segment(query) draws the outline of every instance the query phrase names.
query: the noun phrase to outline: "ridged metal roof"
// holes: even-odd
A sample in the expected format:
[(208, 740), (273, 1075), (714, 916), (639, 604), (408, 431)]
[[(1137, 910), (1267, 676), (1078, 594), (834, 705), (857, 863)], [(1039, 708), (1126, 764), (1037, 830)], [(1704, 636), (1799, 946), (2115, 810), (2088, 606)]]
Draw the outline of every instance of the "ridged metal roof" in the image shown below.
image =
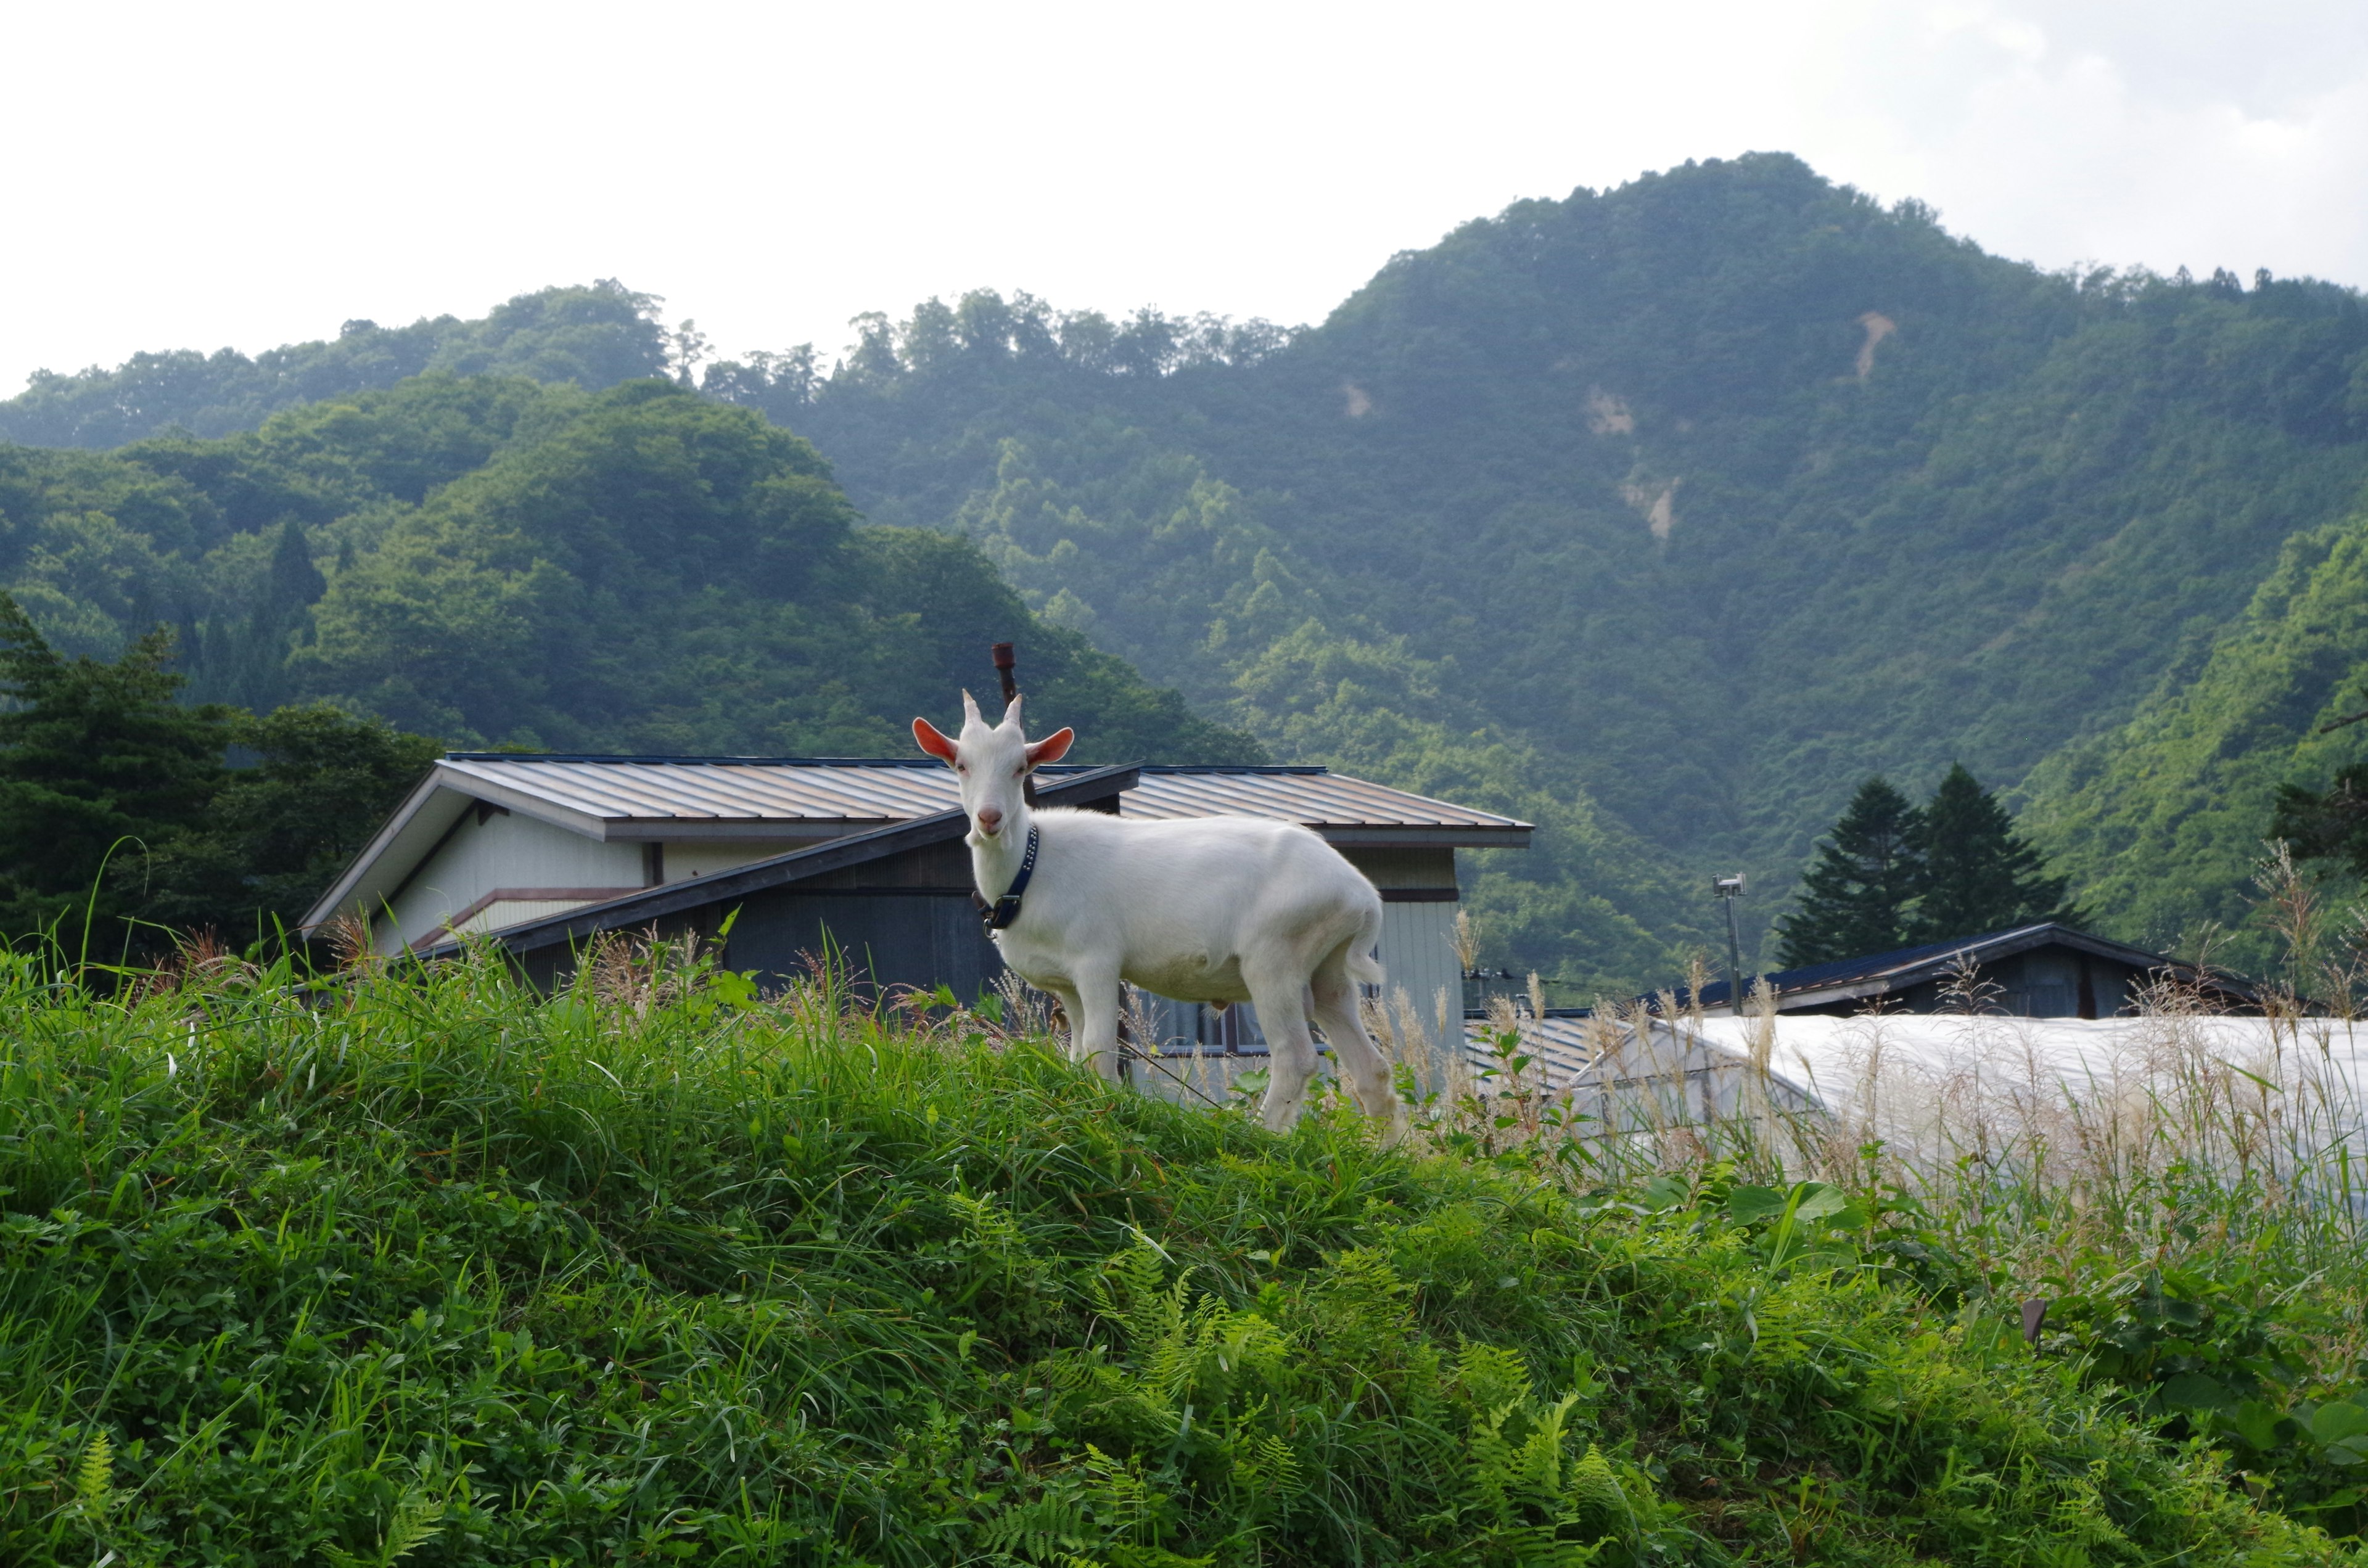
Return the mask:
[(1511, 818), (1418, 795), (1325, 770), (1277, 769), (1270, 770), (1166, 769), (1145, 767), (1135, 788), (1121, 797), (1121, 815), (1133, 818), (1173, 819), (1226, 815), (1258, 816), (1299, 823), (1320, 829), (1396, 828), (1465, 829), (1510, 833), (1526, 831), (1531, 825)]
[[(564, 811), (609, 822), (892, 823), (953, 808), (960, 803), (956, 778), (940, 764), (884, 760), (541, 756), (454, 753), (439, 764), (450, 787), (466, 790), (471, 781), (531, 797)], [(1525, 835), (1531, 824), (1315, 767), (1145, 767), (1137, 785), (1121, 797), (1121, 815), (1148, 820), (1246, 815), (1289, 821), (1335, 832), (1429, 830), (1434, 833)], [(1050, 778), (1072, 769), (1047, 769)]]
[(520, 792), (585, 815), (611, 821), (897, 822), (958, 806), (955, 777), (940, 764), (911, 767), (894, 762), (794, 764), (746, 759), (686, 762), (652, 759), (604, 760), (466, 756), (447, 758), (441, 766), (448, 774)]

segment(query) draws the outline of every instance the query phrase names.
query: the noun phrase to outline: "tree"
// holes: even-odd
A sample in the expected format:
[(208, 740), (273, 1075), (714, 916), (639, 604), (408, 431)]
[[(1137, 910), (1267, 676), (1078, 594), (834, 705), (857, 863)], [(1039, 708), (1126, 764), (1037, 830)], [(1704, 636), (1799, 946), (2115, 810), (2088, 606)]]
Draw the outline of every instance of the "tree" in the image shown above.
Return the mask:
[(300, 521), (292, 517), (283, 521), (261, 585), (261, 597), (249, 615), (239, 619), (217, 619), (190, 640), (196, 670), (194, 683), (199, 693), (222, 698), (244, 707), (260, 708), (275, 700), (287, 687), (286, 662), (295, 634), (326, 587), (326, 579), (313, 563), (309, 540)]
[(1794, 912), (1778, 922), (1782, 964), (1790, 968), (1889, 950), (1906, 945), (1913, 920), (1911, 906), (1922, 889), (1923, 858), (1920, 845), (1924, 814), (1884, 778), (1873, 776), (1861, 784), (1805, 876)]
[(266, 716), (238, 714), (230, 726), (233, 744), (255, 756), (254, 766), (231, 769), (199, 827), (170, 836), (148, 860), (122, 865), (118, 873), (130, 902), (151, 922), (178, 929), (215, 928), (234, 945), (273, 939), (279, 929), (290, 928), (438, 757), (440, 744), (324, 704), (279, 709)]
[(2368, 876), (2368, 764), (2352, 764), (2339, 770), (2327, 790), (2317, 793), (2290, 783), (2278, 785), (2269, 837), (2285, 840), (2296, 858), (2336, 860), (2355, 875)]
[[(232, 710), (219, 706), (188, 707), (174, 700), (184, 678), (166, 667), (174, 650), (173, 634), (160, 627), (140, 637), (115, 662), (65, 658), (54, 652), (13, 597), (0, 592), (0, 693), (17, 705), (0, 715), (0, 936), (29, 935), (89, 900), (110, 855), (128, 840), (154, 847), (199, 823), (220, 788)], [(128, 914), (119, 899), (99, 888), (96, 907), (108, 918)]]
[(1920, 902), (1910, 937), (1919, 941), (1941, 941), (2045, 920), (2078, 922), (2080, 914), (2067, 903), (2068, 879), (2048, 876), (2039, 852), (2014, 831), (2009, 815), (1962, 765), (1953, 765), (1923, 810), (1918, 845), (1923, 861)]

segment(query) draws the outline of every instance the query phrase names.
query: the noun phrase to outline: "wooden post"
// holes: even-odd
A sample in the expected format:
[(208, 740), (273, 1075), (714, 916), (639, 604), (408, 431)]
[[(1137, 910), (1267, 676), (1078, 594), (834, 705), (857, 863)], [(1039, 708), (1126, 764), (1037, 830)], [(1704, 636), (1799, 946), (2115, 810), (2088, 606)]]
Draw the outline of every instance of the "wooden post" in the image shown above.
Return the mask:
[[(1016, 679), (1016, 653), (1014, 644), (1008, 642), (994, 643), (990, 648), (991, 661), (997, 674), (1001, 696), (1007, 710), (1019, 694)], [(1038, 799), (1035, 777), (1032, 768), (1023, 779), (1023, 798), (1030, 806), (1035, 806)]]

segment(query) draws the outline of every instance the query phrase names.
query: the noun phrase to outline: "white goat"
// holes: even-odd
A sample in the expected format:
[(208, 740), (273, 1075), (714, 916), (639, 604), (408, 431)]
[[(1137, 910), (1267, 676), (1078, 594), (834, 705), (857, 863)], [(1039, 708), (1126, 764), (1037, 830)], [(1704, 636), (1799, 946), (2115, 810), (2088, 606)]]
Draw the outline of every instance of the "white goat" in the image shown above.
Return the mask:
[(1059, 998), (1070, 1022), (1071, 1055), (1116, 1079), (1121, 981), (1180, 1001), (1254, 1004), (1272, 1056), (1261, 1115), (1268, 1128), (1284, 1131), (1298, 1119), (1315, 1064), (1311, 1012), (1353, 1097), (1395, 1138), (1406, 1126), (1386, 1064), (1360, 1021), (1358, 984), (1381, 984), (1383, 973), (1371, 953), (1382, 929), (1383, 902), (1371, 881), (1315, 833), (1297, 824), (1238, 817), (1135, 822), (1097, 812), (1029, 805), (1023, 781), (1037, 766), (1060, 760), (1075, 739), (1069, 728), (1030, 744), (1016, 699), (998, 724), (988, 724), (965, 691), (965, 725), (954, 740), (916, 717), (912, 727), (920, 748), (951, 765), (959, 777), (977, 890), (989, 905), (985, 919), (1006, 963), (1030, 983)]

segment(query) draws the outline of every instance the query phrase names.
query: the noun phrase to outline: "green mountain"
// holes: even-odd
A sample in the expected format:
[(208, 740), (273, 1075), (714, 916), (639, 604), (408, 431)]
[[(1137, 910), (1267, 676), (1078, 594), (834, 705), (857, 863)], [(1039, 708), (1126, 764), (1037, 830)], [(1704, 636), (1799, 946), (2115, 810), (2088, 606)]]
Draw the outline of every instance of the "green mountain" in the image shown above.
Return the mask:
[(451, 743), (582, 749), (864, 754), (908, 748), (911, 714), (945, 711), (953, 688), (985, 684), (985, 643), (1017, 637), (1039, 712), (1079, 726), (1087, 758), (1258, 759), (1255, 743), (1205, 721), (1075, 632), (1039, 623), (971, 544), (942, 532), (861, 526), (820, 457), (803, 439), (663, 380), (632, 381), (597, 393), (522, 380), (431, 375), (274, 415), (256, 431), (211, 440), (163, 436), (103, 452), (0, 447), (0, 580), (56, 648), (105, 655), (155, 621), (178, 625), (193, 699), (228, 698), (256, 708), (322, 697)]
[(2262, 966), (2271, 953), (2271, 936), (2249, 896), (2281, 782), (2323, 787), (2338, 767), (2368, 757), (2368, 726), (2348, 725), (2322, 734), (2320, 727), (2368, 707), (2360, 691), (2368, 672), (2368, 510), (2292, 539), (2242, 616), (2209, 647), (2195, 644), (2126, 725), (2066, 747), (2032, 772), (2025, 822), (2100, 914), (2100, 927), (2130, 939), (2167, 946), (2216, 923), (2228, 936), (2224, 960), (2241, 968)]
[(670, 342), (656, 318), (657, 300), (604, 279), (590, 286), (550, 289), (514, 298), (477, 322), (444, 316), (389, 329), (367, 320), (347, 320), (336, 339), (287, 346), (249, 358), (233, 350), (142, 353), (112, 370), (94, 368), (74, 374), (37, 371), (24, 393), (0, 403), (0, 441), (57, 447), (109, 448), (173, 431), (207, 437), (254, 429), (278, 410), (388, 387), (409, 376), (426, 373), (518, 376), (546, 381), (570, 381), (591, 391), (666, 370)]
[[(1635, 846), (1622, 867), (1659, 894), (1637, 903), (1615, 876), (1592, 884), (1656, 934), (1681, 936), (1710, 871), (1737, 867), (1781, 889), (1861, 778), (1879, 771), (1920, 793), (1957, 761), (1992, 786), (2015, 786), (2056, 748), (2115, 729), (2194, 646), (2240, 613), (2288, 539), (2343, 515), (2368, 478), (2368, 314), (2354, 291), (2297, 280), (2052, 275), (1982, 254), (1912, 202), (1887, 210), (1782, 156), (1748, 156), (1514, 208), (1392, 263), (1320, 326), (1290, 334), (1141, 314), (1123, 324), (984, 294), (869, 324), (862, 346), (826, 377), (803, 359), (710, 369), (709, 390), (796, 426), (830, 452), (869, 516), (970, 533), (1037, 606), (1292, 755), (1357, 757), (1356, 730), (1409, 721), (1520, 756), (1526, 778)], [(1327, 657), (1360, 673), (1326, 686)]]
[[(1754, 941), (1857, 783), (1879, 772), (1919, 797), (1955, 763), (2029, 801), (2084, 905), (2112, 928), (2151, 936), (2187, 918), (2170, 860), (2123, 868), (2075, 823), (2176, 812), (2158, 773), (2104, 762), (2256, 619), (2288, 549), (2351, 514), (2368, 482), (2368, 310), (2356, 291), (2314, 281), (2040, 270), (1984, 254), (1913, 201), (1887, 208), (1773, 153), (1686, 166), (1611, 190), (1519, 204), (1389, 265), (1316, 327), (1137, 314), (1123, 321), (983, 292), (860, 321), (860, 342), (836, 364), (804, 349), (707, 366), (700, 390), (814, 442), (871, 526), (845, 524), (855, 558), (963, 535), (1046, 626), (1130, 665), (1265, 749), (1523, 812), (1545, 828), (1532, 852), (1477, 858), (1478, 898), (1496, 960), (1544, 969), (1574, 1001), (1593, 985), (1662, 978), (1710, 933), (1709, 873), (1749, 870)], [(862, 660), (839, 712), (803, 677), (763, 684), (842, 637), (890, 647), (888, 601), (810, 593), (632, 542), (655, 511), (620, 476), (579, 540), (573, 517), (603, 458), (581, 421), (626, 416), (586, 392), (666, 363), (669, 341), (641, 297), (610, 286), (522, 297), (486, 320), (399, 329), (418, 367), (512, 368), (572, 388), (440, 380), (439, 437), (371, 446), (370, 396), (414, 362), (318, 343), (237, 362), (165, 356), (40, 382), (0, 411), (0, 430), (59, 446), (157, 429), (262, 427), (213, 443), (148, 434), (110, 459), (12, 455), (58, 477), (42, 549), (0, 556), (54, 641), (100, 647), (151, 613), (188, 619), (204, 658), (199, 693), (325, 692), (453, 733), (670, 744), (857, 733), (892, 709)], [(187, 544), (163, 492), (207, 466), (215, 532)], [(2242, 854), (2210, 861), (2211, 908), (2234, 907)], [(171, 397), (143, 392), (166, 359), (188, 372)], [(296, 408), (317, 380), (336, 401)]]

